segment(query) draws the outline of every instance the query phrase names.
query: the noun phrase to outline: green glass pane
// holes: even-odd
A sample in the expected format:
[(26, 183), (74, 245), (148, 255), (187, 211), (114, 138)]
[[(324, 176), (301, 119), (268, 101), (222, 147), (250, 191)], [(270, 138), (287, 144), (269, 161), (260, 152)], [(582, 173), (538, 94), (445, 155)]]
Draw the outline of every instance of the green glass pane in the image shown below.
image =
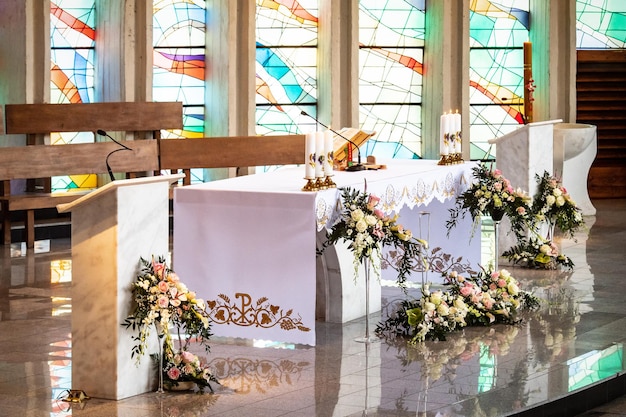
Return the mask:
[(577, 37), (576, 46), (580, 49), (626, 48), (626, 2), (619, 0), (577, 0), (576, 5), (577, 29), (576, 33)]

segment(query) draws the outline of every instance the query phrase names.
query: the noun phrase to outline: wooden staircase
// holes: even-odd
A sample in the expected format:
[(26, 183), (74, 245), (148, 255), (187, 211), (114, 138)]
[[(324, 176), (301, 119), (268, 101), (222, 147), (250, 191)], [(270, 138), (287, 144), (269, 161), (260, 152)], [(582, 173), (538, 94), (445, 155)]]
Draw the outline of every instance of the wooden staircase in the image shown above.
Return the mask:
[(588, 185), (590, 198), (626, 198), (626, 49), (604, 49), (602, 50), (577, 50), (577, 122), (597, 125), (598, 147), (598, 152), (589, 174)]

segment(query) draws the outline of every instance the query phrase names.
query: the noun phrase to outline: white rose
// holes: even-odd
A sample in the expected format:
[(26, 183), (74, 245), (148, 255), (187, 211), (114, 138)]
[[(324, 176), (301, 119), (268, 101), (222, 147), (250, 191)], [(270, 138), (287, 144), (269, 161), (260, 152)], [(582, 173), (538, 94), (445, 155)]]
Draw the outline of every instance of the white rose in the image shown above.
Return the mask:
[(368, 227), (366, 222), (364, 219), (360, 219), (362, 220), (357, 221), (356, 226), (355, 225), (357, 231), (360, 233), (362, 233), (367, 230), (367, 226)]
[(425, 302), (424, 305), (424, 310), (425, 308), (426, 312), (430, 312), (435, 311), (436, 307), (435, 304), (434, 304), (430, 302)]
[(546, 201), (548, 205), (548, 206), (552, 206), (555, 203), (556, 199), (553, 195), (549, 195), (546, 197)]
[(362, 210), (360, 209), (355, 209), (355, 210), (351, 212), (351, 217), (356, 223), (364, 218), (364, 214)]
[(449, 314), (449, 310), (448, 306), (442, 303), (437, 307), (437, 313), (441, 316), (446, 316)]
[(556, 199), (556, 205), (559, 207), (563, 206), (565, 204), (565, 200), (563, 196), (558, 196)]
[(441, 291), (436, 291), (434, 292), (433, 292), (430, 298), (431, 302), (436, 303), (434, 304), (438, 305), (441, 303), (442, 299), (442, 295)]
[(562, 193), (561, 189), (557, 188), (556, 187), (553, 191), (553, 195), (557, 197), (562, 195)]
[(519, 291), (519, 288), (515, 282), (510, 282), (507, 287), (508, 293), (513, 296), (514, 296), (518, 295)]
[(366, 216), (365, 217), (365, 222), (370, 226), (371, 226), (375, 225), (378, 221), (377, 217), (373, 215), (368, 215)]

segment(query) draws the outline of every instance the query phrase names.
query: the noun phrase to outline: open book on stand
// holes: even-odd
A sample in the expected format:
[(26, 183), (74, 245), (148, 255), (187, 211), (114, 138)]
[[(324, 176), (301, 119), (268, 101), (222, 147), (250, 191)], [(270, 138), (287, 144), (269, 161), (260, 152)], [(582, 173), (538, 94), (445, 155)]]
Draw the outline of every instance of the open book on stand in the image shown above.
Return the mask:
[[(357, 158), (353, 158), (353, 152), (359, 152), (349, 141), (355, 144), (362, 151), (364, 150), (365, 142), (377, 133), (373, 131), (363, 131), (357, 128), (343, 128), (334, 135), (334, 159), (336, 167), (341, 170), (346, 168), (350, 162), (351, 162)], [(365, 165), (365, 158), (363, 155), (363, 162)]]

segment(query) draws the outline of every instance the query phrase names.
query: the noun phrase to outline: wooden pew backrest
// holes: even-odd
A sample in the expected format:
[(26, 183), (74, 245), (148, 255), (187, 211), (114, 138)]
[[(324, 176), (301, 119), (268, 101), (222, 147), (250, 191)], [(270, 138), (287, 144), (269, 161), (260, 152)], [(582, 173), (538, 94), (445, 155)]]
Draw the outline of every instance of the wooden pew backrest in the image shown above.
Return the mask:
[(121, 147), (114, 142), (56, 145), (36, 145), (0, 148), (0, 180), (28, 179), (37, 177), (42, 178), (55, 176), (89, 174), (102, 174), (107, 173), (106, 162), (107, 155), (114, 151), (109, 158), (109, 164), (114, 173), (120, 173), (150, 171), (159, 170), (157, 140), (137, 140), (123, 142), (132, 150), (125, 150), (115, 151)]
[(53, 132), (94, 132), (100, 129), (107, 131), (158, 131), (162, 129), (182, 129), (183, 125), (182, 116), (182, 102), (117, 102), (113, 103), (43, 104), (14, 104), (5, 106), (6, 134), (45, 134)]
[(160, 149), (161, 169), (219, 168), (255, 166), (300, 164), (304, 163), (305, 135), (284, 135), (278, 136), (224, 137), (216, 137), (192, 139), (160, 139)]

